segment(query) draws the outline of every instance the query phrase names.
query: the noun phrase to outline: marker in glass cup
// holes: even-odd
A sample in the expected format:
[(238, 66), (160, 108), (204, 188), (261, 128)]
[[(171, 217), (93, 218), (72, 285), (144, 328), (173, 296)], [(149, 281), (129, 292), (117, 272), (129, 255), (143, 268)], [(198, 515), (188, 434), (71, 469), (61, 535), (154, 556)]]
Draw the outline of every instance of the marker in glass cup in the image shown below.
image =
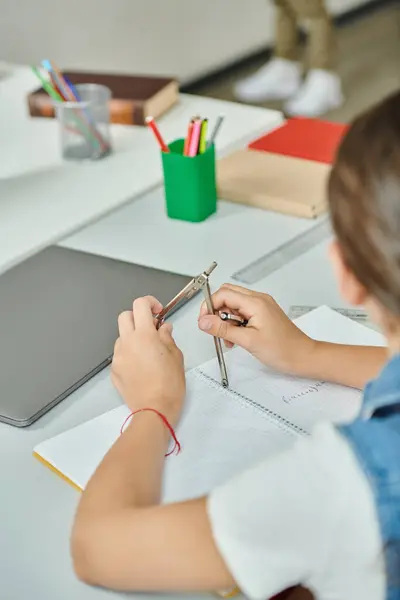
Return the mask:
[(248, 320), (244, 319), (239, 316), (226, 312), (220, 312), (219, 315), (222, 321), (229, 321), (240, 326), (245, 326), (248, 324)]

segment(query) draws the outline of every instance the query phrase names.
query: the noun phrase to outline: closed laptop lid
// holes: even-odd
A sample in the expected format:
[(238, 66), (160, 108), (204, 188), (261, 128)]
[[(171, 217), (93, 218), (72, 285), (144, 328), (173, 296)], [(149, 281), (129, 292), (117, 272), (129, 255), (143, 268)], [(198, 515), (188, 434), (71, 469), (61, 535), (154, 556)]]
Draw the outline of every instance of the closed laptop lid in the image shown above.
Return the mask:
[(131, 309), (133, 298), (150, 294), (166, 304), (191, 278), (85, 253), (52, 246), (32, 257), (0, 276), (0, 420), (16, 426), (29, 425), (110, 362), (117, 334), (117, 317), (122, 310)]

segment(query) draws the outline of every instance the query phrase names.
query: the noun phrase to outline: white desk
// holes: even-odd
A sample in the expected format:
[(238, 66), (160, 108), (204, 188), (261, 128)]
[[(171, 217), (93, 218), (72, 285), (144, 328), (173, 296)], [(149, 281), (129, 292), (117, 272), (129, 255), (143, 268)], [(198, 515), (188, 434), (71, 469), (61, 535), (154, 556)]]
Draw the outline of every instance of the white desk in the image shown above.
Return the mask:
[[(1, 272), (38, 250), (56, 241), (160, 184), (162, 178), (159, 151), (151, 132), (142, 127), (112, 126), (115, 153), (104, 160), (93, 163), (78, 164), (61, 162), (57, 122), (47, 119), (31, 119), (27, 113), (26, 94), (37, 87), (37, 82), (28, 68), (21, 67), (12, 69), (9, 76), (0, 81), (0, 240)], [(179, 103), (160, 120), (160, 128), (167, 141), (183, 135), (193, 114), (207, 115), (212, 123), (221, 112), (226, 118), (217, 141), (217, 150), (220, 155), (242, 146), (262, 133), (278, 126), (282, 121), (282, 115), (278, 112), (205, 98), (187, 95), (182, 95)]]
[(227, 280), (237, 269), (288, 242), (298, 235), (311, 229), (316, 226), (317, 220), (301, 219), (219, 200), (217, 213), (204, 222), (197, 224), (168, 219), (165, 213), (163, 188), (159, 187), (114, 212), (91, 226), (84, 229), (61, 242), (62, 246), (85, 251), (147, 266), (189, 275), (193, 275), (201, 271), (215, 259), (220, 265), (213, 275), (214, 286)]
[(259, 291), (271, 294), (287, 313), (291, 305), (304, 305), (315, 306), (326, 305), (336, 308), (352, 308), (341, 297), (334, 276), (328, 255), (329, 241), (319, 244), (306, 253), (295, 259), (254, 286)]

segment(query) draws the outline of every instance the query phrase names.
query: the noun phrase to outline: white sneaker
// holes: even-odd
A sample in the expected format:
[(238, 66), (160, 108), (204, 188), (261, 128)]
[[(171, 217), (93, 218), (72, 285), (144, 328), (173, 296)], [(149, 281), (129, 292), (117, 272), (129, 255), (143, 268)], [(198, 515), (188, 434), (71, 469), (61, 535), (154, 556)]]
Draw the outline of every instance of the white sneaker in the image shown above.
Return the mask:
[(234, 85), (234, 94), (240, 100), (246, 102), (261, 102), (271, 100), (285, 100), (297, 93), (301, 85), (301, 68), (299, 63), (279, 58), (274, 58), (252, 75)]
[(291, 116), (317, 117), (325, 113), (342, 105), (344, 101), (341, 85), (341, 81), (338, 75), (329, 71), (318, 69), (314, 69), (309, 72), (303, 85), (295, 97), (288, 101), (284, 108), (285, 112)]

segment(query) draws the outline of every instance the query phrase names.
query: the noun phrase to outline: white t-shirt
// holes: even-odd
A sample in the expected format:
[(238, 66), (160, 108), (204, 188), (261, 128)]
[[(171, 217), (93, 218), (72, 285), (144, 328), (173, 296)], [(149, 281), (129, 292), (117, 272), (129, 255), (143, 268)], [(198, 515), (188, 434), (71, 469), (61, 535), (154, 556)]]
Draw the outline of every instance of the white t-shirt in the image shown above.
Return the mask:
[(241, 590), (254, 600), (269, 598), (292, 585), (303, 584), (320, 600), (385, 600), (385, 587), (384, 560), (378, 520), (370, 486), (346, 440), (327, 422), (317, 427), (310, 439), (301, 439), (289, 450), (265, 460), (212, 492), (208, 500), (208, 512), (215, 541), (227, 565)]

